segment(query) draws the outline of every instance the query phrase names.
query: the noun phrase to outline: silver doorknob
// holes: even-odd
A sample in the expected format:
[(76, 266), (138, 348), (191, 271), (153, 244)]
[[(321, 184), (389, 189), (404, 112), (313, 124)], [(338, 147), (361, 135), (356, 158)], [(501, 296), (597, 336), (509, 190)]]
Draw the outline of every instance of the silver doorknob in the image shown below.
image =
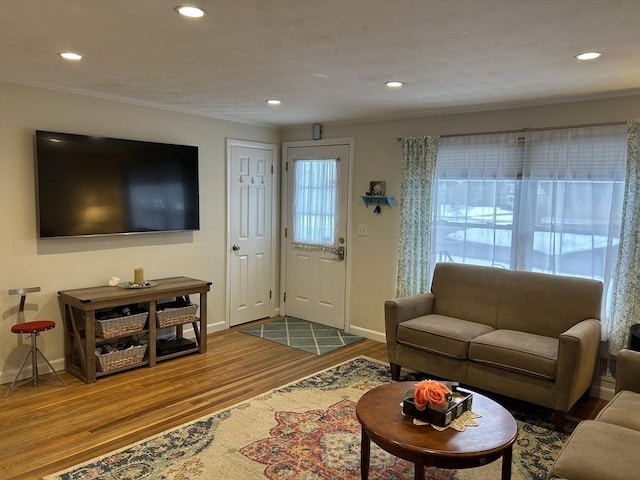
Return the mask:
[(232, 247), (233, 252), (234, 251), (238, 251), (240, 250), (240, 246), (239, 246), (236, 244), (235, 243)]

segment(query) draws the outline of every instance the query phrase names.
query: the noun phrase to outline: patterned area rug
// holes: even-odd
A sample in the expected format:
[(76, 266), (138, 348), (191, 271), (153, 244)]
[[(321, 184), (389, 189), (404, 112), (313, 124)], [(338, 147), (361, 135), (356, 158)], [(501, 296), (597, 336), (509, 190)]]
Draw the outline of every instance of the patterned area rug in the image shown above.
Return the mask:
[(321, 355), (362, 340), (365, 337), (349, 334), (335, 328), (288, 316), (283, 319), (277, 320), (241, 330), (244, 333), (302, 350), (317, 355)]
[[(367, 390), (389, 382), (388, 365), (363, 357), (359, 357), (239, 404), (51, 476), (44, 479), (122, 480), (127, 479), (164, 479), (171, 480), (200, 479), (251, 480), (264, 478), (274, 480), (296, 479), (305, 480), (360, 479), (360, 426), (355, 415), (356, 402)], [(569, 434), (556, 433), (545, 420), (520, 412), (513, 412), (521, 429), (513, 451), (513, 480), (544, 480), (550, 466)], [(370, 476), (372, 480), (390, 480), (413, 479), (414, 471), (412, 464), (394, 457), (372, 444)], [(427, 478), (434, 480), (481, 480), (500, 477), (501, 459), (483, 467), (461, 470), (428, 469)], [(569, 424), (566, 430), (571, 430), (575, 425)]]

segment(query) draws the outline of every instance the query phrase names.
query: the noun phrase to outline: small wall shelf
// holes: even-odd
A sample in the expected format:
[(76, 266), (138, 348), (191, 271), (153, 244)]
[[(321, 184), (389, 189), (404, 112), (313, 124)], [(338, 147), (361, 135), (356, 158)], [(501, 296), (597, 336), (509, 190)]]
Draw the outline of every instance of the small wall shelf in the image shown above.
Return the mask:
[(371, 204), (382, 205), (387, 205), (391, 208), (395, 205), (395, 196), (384, 196), (370, 195), (360, 196), (367, 207)]

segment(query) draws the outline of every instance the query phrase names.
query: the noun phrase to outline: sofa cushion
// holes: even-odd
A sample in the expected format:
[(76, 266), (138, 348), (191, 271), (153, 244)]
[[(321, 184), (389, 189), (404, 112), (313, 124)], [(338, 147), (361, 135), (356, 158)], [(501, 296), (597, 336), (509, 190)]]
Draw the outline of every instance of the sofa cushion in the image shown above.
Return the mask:
[(574, 325), (588, 318), (599, 319), (601, 310), (602, 282), (590, 279), (521, 271), (509, 271), (508, 276), (503, 289), (496, 328), (514, 330), (552, 337), (557, 337)]
[(508, 276), (508, 270), (483, 266), (441, 262), (436, 265), (433, 276), (431, 291), (435, 296), (435, 302), (434, 313), (446, 316), (484, 324), (496, 329), (498, 315), (504, 282)]
[(469, 348), (469, 359), (476, 362), (548, 380), (554, 380), (556, 375), (557, 363), (558, 340), (549, 337), (511, 330), (496, 330), (474, 338), (471, 342)]
[(397, 336), (399, 343), (421, 350), (457, 359), (468, 359), (469, 342), (474, 338), (494, 330), (486, 325), (435, 314), (431, 314), (404, 321), (398, 325)]
[(640, 457), (637, 452), (640, 444), (640, 432), (592, 420), (585, 420), (578, 425), (560, 452), (551, 469), (549, 478), (561, 478), (573, 480), (628, 480), (632, 478), (636, 478), (640, 469)]
[(640, 432), (640, 393), (624, 390), (618, 393), (603, 409), (596, 418), (596, 420), (633, 429)]

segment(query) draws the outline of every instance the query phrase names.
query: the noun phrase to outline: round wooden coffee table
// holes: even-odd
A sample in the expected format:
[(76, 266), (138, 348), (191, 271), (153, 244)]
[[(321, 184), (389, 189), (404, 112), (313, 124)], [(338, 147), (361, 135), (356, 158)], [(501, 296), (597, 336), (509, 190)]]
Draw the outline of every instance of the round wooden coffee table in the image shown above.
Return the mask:
[(424, 480), (424, 466), (452, 469), (472, 468), (490, 463), (502, 457), (502, 480), (509, 480), (511, 476), (512, 446), (518, 435), (518, 426), (513, 416), (504, 408), (494, 401), (478, 393), (473, 393), (472, 411), (482, 415), (476, 420), (478, 426), (468, 427), (461, 433), (450, 428), (443, 431), (438, 431), (428, 425), (420, 426), (413, 424), (413, 419), (402, 414), (401, 404), (406, 392), (412, 389), (417, 382), (397, 382), (375, 388), (364, 394), (357, 403), (356, 411), (357, 417), (362, 426), (361, 457), (361, 479), (368, 479), (370, 456), (370, 440), (391, 454), (415, 463), (415, 479)]

